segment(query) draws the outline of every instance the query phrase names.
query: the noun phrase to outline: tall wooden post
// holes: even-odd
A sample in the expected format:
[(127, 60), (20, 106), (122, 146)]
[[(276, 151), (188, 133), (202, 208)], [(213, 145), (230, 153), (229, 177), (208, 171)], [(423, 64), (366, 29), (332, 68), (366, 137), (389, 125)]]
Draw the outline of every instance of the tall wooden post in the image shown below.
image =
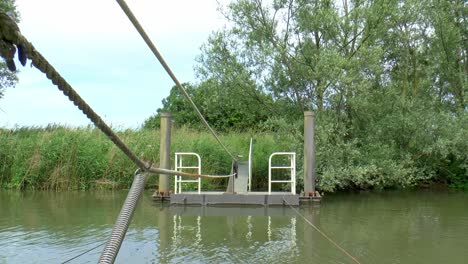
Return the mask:
[[(161, 113), (160, 134), (160, 168), (167, 169), (171, 168), (170, 154), (171, 140), (171, 121), (172, 117), (171, 113)], [(158, 192), (159, 196), (165, 197), (169, 196), (170, 192), (170, 180), (169, 175), (160, 174), (159, 179), (159, 188)]]
[(315, 150), (314, 127), (314, 113), (310, 111), (306, 111), (304, 114), (304, 192), (306, 197), (315, 196), (315, 181), (316, 177), (315, 172)]

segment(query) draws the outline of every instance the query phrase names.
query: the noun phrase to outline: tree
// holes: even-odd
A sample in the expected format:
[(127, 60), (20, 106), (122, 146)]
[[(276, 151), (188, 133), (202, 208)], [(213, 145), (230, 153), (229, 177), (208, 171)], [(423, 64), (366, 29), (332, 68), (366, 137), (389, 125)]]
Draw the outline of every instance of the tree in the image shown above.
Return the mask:
[(466, 104), (468, 73), (468, 8), (465, 1), (457, 0), (443, 1), (437, 0), (433, 0), (428, 11), (428, 16), (433, 27), (434, 31), (431, 48), (434, 64), (431, 72), (435, 88), (436, 87), (438, 98), (441, 103), (447, 103), (459, 113), (466, 112)]
[[(173, 119), (179, 124), (191, 125), (198, 124), (197, 119), (198, 117), (189, 104), (180, 92), (177, 86), (173, 86), (170, 92), (170, 95), (162, 100), (163, 108), (158, 108), (156, 114), (146, 119), (143, 125), (144, 128), (159, 128), (160, 122), (161, 113), (165, 112), (169, 112), (173, 114)], [(198, 100), (194, 98), (195, 91), (195, 87), (188, 83), (184, 83), (183, 85), (191, 98), (195, 101)]]
[[(268, 104), (268, 97), (257, 93), (254, 88), (250, 87), (251, 92), (255, 92), (257, 96), (253, 100), (243, 88), (244, 82), (237, 83), (235, 80), (220, 80), (211, 77), (196, 85), (184, 84), (187, 92), (199, 109), (204, 117), (211, 126), (219, 131), (252, 129), (256, 127), (268, 118), (266, 108), (264, 106)], [(164, 107), (157, 109), (157, 113), (146, 120), (143, 125), (144, 128), (158, 128), (161, 113), (166, 112), (171, 112), (176, 124), (199, 129), (204, 127), (199, 118), (187, 100), (180, 92), (177, 86), (173, 86), (169, 96), (163, 99), (162, 103)]]
[[(254, 74), (250, 72), (244, 63), (231, 53), (233, 42), (224, 34), (220, 32), (213, 34), (202, 48), (202, 55), (198, 58), (199, 64), (196, 70), (201, 82), (195, 85), (185, 84), (187, 91), (210, 125), (220, 131), (233, 130), (243, 130), (257, 127), (268, 119), (269, 114), (275, 110), (272, 97), (257, 88), (257, 84), (254, 80)], [(203, 127), (195, 112), (175, 85), (167, 98), (163, 99), (163, 107), (157, 110), (157, 114), (145, 121), (144, 127), (159, 127), (160, 112), (169, 112), (173, 113), (174, 120), (179, 124), (187, 125), (193, 127)]]
[[(256, 90), (271, 96), (275, 111), (270, 111), (266, 115), (279, 116), (288, 121), (301, 120), (303, 110), (314, 110), (317, 116), (317, 133), (319, 169), (324, 189), (351, 187), (364, 188), (371, 186), (406, 186), (442, 175), (463, 175), (467, 169), (453, 164), (465, 164), (468, 157), (456, 149), (467, 145), (455, 135), (466, 134), (466, 126), (462, 125), (466, 118), (466, 82), (467, 78), (466, 7), (460, 0), (341, 0), (292, 0), (254, 1), (236, 0), (221, 8), (230, 26), (212, 36), (224, 36), (224, 49), (214, 49), (203, 53), (215, 58), (229, 54), (231, 58), (223, 64), (200, 61), (206, 74), (220, 80), (231, 77), (230, 71), (222, 71), (238, 64), (253, 77)], [(445, 126), (454, 129), (451, 133), (439, 128)], [(441, 146), (451, 149), (449, 153), (442, 151)], [(440, 164), (437, 169), (432, 164)], [(456, 113), (458, 118), (450, 117)], [(448, 165), (444, 160), (451, 160)]]
[[(5, 88), (11, 87), (15, 87), (14, 86), (18, 80), (18, 79), (15, 73), (13, 73), (7, 69), (6, 64), (3, 59), (0, 62), (0, 98), (3, 97), (3, 93)], [(18, 18), (18, 14), (16, 9), (15, 0), (0, 0), (0, 9), (5, 12), (9, 12), (15, 14), (16, 18)]]
[[(379, 188), (409, 186), (426, 181), (442, 181), (450, 185), (468, 189), (467, 162), (468, 158), (466, 138), (468, 134), (466, 101), (468, 68), (467, 60), (467, 7), (462, 0), (233, 0), (221, 8), (229, 26), (212, 34), (203, 48), (197, 71), (201, 82), (195, 86), (193, 95), (211, 124), (223, 129), (260, 126), (281, 134), (301, 131), (300, 125), (304, 110), (316, 111), (317, 162), (320, 188), (330, 191), (341, 188)], [(172, 98), (170, 105), (179, 105)]]
[(199, 64), (196, 70), (198, 76), (201, 80), (199, 85), (197, 94), (200, 99), (200, 104), (205, 111), (207, 120), (219, 129), (223, 130), (232, 129), (240, 130), (257, 127), (268, 118), (268, 116), (275, 108), (272, 97), (260, 89), (257, 89), (258, 84), (255, 80), (257, 79), (254, 72), (248, 68), (248, 65), (232, 52), (235, 48), (235, 43), (229, 36), (222, 32), (217, 32), (210, 37), (207, 44), (202, 47), (202, 54), (198, 59)]

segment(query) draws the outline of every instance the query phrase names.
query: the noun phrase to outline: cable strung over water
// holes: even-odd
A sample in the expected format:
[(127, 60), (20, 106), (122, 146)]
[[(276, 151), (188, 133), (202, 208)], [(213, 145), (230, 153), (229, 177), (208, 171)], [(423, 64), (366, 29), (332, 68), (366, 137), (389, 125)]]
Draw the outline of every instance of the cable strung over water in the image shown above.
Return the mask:
[(150, 49), (176, 85), (185, 98), (186, 98), (202, 122), (207, 128), (213, 136), (226, 152), (231, 156), (232, 160), (237, 162), (238, 160), (227, 148), (221, 141), (216, 133), (206, 120), (188, 94), (183, 86), (179, 81), (160, 53), (147, 34), (124, 0), (116, 0), (122, 9), (134, 26)]
[(307, 223), (313, 228), (327, 240), (331, 243), (338, 249), (341, 251), (352, 260), (356, 263), (358, 264), (362, 264), (357, 260), (357, 258), (352, 255), (342, 247), (336, 242), (328, 236), (310, 221), (287, 201), (287, 200), (283, 198), (284, 203), (286, 204), (298, 215)]
[(62, 264), (69, 263), (69, 262), (78, 258), (98, 248), (106, 244), (108, 242), (106, 241), (104, 242), (103, 242), (99, 244), (98, 245), (86, 250), (75, 256), (66, 260), (67, 261), (62, 262)]

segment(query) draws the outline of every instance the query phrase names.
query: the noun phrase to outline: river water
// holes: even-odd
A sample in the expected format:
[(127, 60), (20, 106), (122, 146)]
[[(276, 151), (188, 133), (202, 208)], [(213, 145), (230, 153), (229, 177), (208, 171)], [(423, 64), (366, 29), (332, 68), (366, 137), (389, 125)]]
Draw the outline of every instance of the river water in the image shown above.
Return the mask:
[[(139, 204), (132, 223), (115, 263), (355, 263), (352, 259), (325, 238), (310, 225), (313, 224), (353, 256), (361, 263), (468, 263), (468, 193), (419, 191), (415, 192), (391, 192), (327, 195), (319, 206), (300, 207), (295, 211), (287, 207), (171, 207), (152, 202), (149, 191), (145, 193)], [(0, 191), (0, 263), (61, 263), (92, 248), (98, 247), (68, 263), (96, 263), (118, 213), (126, 195), (126, 191), (112, 192), (14, 192)]]

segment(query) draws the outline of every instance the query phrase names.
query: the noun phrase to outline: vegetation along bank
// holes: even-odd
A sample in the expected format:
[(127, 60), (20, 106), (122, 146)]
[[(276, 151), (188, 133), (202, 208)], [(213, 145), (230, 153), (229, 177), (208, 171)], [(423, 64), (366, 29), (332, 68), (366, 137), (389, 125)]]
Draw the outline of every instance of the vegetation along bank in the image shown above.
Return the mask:
[[(409, 122), (403, 123), (398, 127), (390, 126), (380, 128), (369, 126), (373, 133), (365, 133), (359, 138), (347, 141), (326, 118), (317, 118), (316, 132), (318, 188), (323, 191), (330, 192), (342, 190), (401, 188), (434, 184), (441, 184), (460, 189), (468, 189), (466, 130), (456, 128), (466, 124), (451, 116), (442, 115), (433, 118), (446, 120), (444, 125), (438, 126), (431, 124)], [(44, 128), (29, 128), (5, 129), (0, 130), (0, 187), (8, 189), (21, 189), (76, 190), (129, 188), (136, 168), (100, 131), (92, 128), (69, 128), (57, 126), (51, 126)], [(302, 161), (303, 157), (302, 126), (300, 122), (290, 124), (283, 120), (272, 120), (275, 129), (244, 132), (225, 132), (221, 139), (233, 152), (247, 157), (250, 137), (254, 137), (253, 162), (253, 189), (267, 189), (268, 158), (271, 153), (277, 151), (297, 151), (297, 172), (300, 190), (302, 183)], [(192, 151), (201, 154), (203, 173), (214, 174), (226, 174), (230, 171), (231, 160), (208, 132), (182, 127), (177, 127), (173, 130), (171, 151)], [(120, 131), (119, 136), (138, 154), (149, 160), (159, 161), (159, 131), (154, 129)], [(207, 189), (223, 189), (227, 183), (222, 179), (204, 180), (202, 188)], [(148, 187), (157, 183), (157, 177), (150, 177)], [(405, 135), (399, 131), (412, 131)]]

